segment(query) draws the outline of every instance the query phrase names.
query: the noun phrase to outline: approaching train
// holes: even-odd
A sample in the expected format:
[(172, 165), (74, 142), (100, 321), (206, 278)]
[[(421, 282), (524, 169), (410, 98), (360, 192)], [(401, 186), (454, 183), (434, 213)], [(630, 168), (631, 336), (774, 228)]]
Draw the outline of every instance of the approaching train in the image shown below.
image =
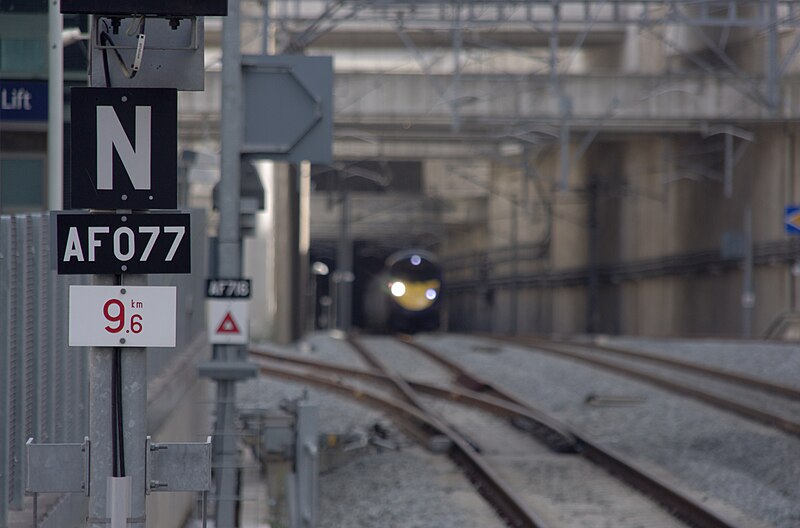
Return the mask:
[(434, 256), (427, 251), (416, 249), (408, 249), (396, 252), (387, 258), (382, 272), (373, 279), (367, 288), (364, 299), (364, 317), (366, 325), (369, 329), (410, 333), (435, 330), (439, 328), (442, 286), (442, 271)]

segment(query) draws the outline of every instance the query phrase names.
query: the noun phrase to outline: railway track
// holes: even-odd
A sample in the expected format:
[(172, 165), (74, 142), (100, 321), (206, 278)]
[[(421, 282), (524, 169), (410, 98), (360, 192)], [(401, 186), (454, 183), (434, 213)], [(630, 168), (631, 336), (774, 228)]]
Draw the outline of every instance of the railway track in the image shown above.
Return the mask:
[[(800, 391), (791, 387), (709, 366), (670, 358), (661, 357), (653, 354), (614, 347), (584, 344), (571, 341), (553, 341), (535, 338), (494, 338), (499, 341), (509, 343), (563, 358), (567, 358), (651, 384), (679, 395), (693, 399), (795, 436), (800, 437), (800, 423), (796, 420), (756, 406), (727, 395), (717, 394), (693, 384), (668, 377), (642, 367), (640, 363), (648, 363), (720, 381), (750, 390), (757, 391), (793, 401), (800, 401)], [(637, 360), (637, 367), (624, 361), (633, 359)]]
[[(449, 439), (448, 454), (457, 465), (462, 468), (469, 479), (509, 526), (517, 528), (553, 528), (523, 502), (475, 449), (466, 438), (426, 411), (412, 386), (386, 369), (379, 375), (372, 375), (376, 380), (393, 384), (409, 402), (398, 401), (362, 388), (350, 385), (340, 379), (307, 372), (300, 372), (264, 365), (260, 367), (261, 374), (317, 385), (351, 397), (402, 418), (404, 427), (418, 439), (428, 437), (422, 442), (430, 446), (436, 444), (435, 450), (440, 448), (441, 440), (432, 437), (437, 434)], [(257, 357), (276, 359), (274, 355), (258, 350), (251, 349), (250, 353)], [(370, 378), (368, 371), (353, 372), (357, 377)], [(326, 371), (326, 365), (320, 364), (316, 368)], [(338, 374), (344, 373), (345, 369), (333, 369)], [(290, 358), (285, 357), (280, 360), (292, 362)], [(312, 366), (306, 360), (304, 366)]]
[[(800, 389), (768, 380), (702, 364), (663, 356), (647, 352), (597, 343), (586, 344), (570, 340), (559, 340), (554, 342), (592, 351), (598, 351), (613, 357), (631, 358), (669, 367), (687, 372), (703, 375), (719, 380), (795, 401), (800, 401)], [(548, 342), (540, 339), (531, 339), (532, 343), (543, 344)]]
[[(389, 384), (402, 394), (405, 400), (400, 406), (408, 420), (408, 409), (415, 409), (412, 419), (420, 423), (426, 423), (440, 434), (457, 433), (437, 419), (431, 420), (417, 394), (424, 394), (480, 408), (493, 414), (511, 419), (517, 425), (534, 432), (534, 436), (552, 449), (562, 452), (574, 451), (632, 487), (648, 496), (677, 518), (691, 526), (703, 528), (731, 528), (735, 525), (678, 490), (674, 489), (653, 475), (552, 417), (533, 407), (510, 392), (472, 374), (441, 355), (407, 337), (400, 337), (401, 341), (440, 364), (452, 374), (455, 383), (465, 388), (443, 387), (403, 378), (389, 369), (372, 353), (356, 341), (350, 341), (373, 369), (367, 371), (273, 353), (264, 348), (251, 347), (252, 354), (263, 359), (285, 362), (316, 371), (326, 371), (342, 376)], [(455, 440), (448, 436), (452, 443), (451, 456), (482, 489), (492, 491), (484, 494), (510, 526), (545, 526), (540, 516), (528, 510), (506, 485), (490, 482), (496, 475), (465, 438)], [(347, 386), (338, 378), (329, 378), (324, 383), (317, 374), (305, 379), (295, 371), (279, 369), (273, 366), (264, 366), (261, 371), (268, 375), (288, 376), (297, 381), (324, 384), (364, 401), (367, 393), (362, 389)], [(428, 417), (427, 421), (421, 422), (418, 412)], [(476, 456), (481, 461), (477, 463), (469, 461)], [(389, 411), (384, 401), (379, 406)], [(370, 402), (378, 401), (370, 394)], [(468, 466), (477, 465), (477, 470)], [(493, 490), (499, 486), (500, 492)]]

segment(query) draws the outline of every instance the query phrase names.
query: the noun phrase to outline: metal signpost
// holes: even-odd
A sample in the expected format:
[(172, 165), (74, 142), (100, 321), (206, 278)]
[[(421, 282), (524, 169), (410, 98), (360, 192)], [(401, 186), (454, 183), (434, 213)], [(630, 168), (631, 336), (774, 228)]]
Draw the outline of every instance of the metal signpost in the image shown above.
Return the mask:
[(243, 345), (248, 343), (249, 333), (248, 325), (249, 321), (249, 302), (251, 287), (251, 281), (247, 279), (238, 279), (228, 280), (212, 279), (207, 281), (207, 323), (209, 335), (209, 342), (213, 344), (236, 344)]
[[(93, 286), (71, 286), (69, 301), (69, 346), (89, 346), (89, 435), (82, 444), (36, 444), (32, 438), (27, 443), (26, 491), (34, 495), (50, 492), (81, 492), (90, 499), (86, 525), (93, 528), (145, 527), (145, 496), (152, 492), (177, 491), (200, 491), (204, 498), (211, 487), (211, 442), (153, 444), (146, 433), (147, 375), (146, 347), (174, 347), (176, 342), (176, 288), (147, 286), (146, 273), (191, 273), (190, 214), (149, 210), (177, 209), (177, 89), (185, 88), (166, 71), (167, 87), (144, 87), (132, 79), (140, 68), (146, 40), (145, 18), (165, 17), (178, 28), (181, 19), (208, 14), (225, 14), (226, 0), (128, 1), (62, 0), (62, 12), (90, 13), (109, 20), (112, 33), (117, 33), (122, 18), (132, 18), (138, 45), (134, 50), (114, 49), (111, 35), (97, 35), (98, 26), (93, 27), (92, 43), (99, 42), (105, 49), (92, 68), (102, 68), (106, 75), (89, 77), (98, 87), (72, 89), (72, 159), (69, 207), (91, 209), (95, 212), (53, 214), (57, 250), (54, 258), (59, 274), (94, 274)], [(123, 86), (110, 87), (108, 56), (130, 54), (133, 71)], [(156, 34), (145, 57), (174, 51), (160, 44)], [(199, 55), (202, 69), (202, 44), (195, 41), (186, 51)], [(15, 96), (25, 105), (25, 93)]]

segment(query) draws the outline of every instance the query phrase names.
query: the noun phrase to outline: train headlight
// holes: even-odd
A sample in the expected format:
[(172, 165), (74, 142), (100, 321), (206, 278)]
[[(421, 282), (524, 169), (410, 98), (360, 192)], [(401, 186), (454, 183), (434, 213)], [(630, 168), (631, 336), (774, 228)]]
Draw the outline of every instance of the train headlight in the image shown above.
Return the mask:
[(411, 256), (410, 261), (413, 266), (418, 266), (421, 264), (422, 260), (420, 256), (418, 255), (415, 255)]
[(405, 283), (398, 281), (391, 284), (390, 289), (393, 296), (397, 297), (401, 297), (405, 294), (406, 290)]
[(434, 288), (430, 288), (426, 290), (425, 295), (426, 298), (431, 301), (435, 300), (437, 296), (437, 292)]

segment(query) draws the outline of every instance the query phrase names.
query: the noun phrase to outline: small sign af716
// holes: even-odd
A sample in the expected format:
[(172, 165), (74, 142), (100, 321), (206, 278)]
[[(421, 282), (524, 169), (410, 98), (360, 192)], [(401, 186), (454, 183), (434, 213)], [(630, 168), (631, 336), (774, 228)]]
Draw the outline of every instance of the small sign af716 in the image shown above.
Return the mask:
[(71, 285), (69, 294), (69, 346), (128, 347), (175, 347), (176, 331), (176, 287), (138, 286), (85, 286)]
[(251, 290), (251, 283), (250, 279), (207, 279), (206, 284), (206, 298), (250, 298)]

